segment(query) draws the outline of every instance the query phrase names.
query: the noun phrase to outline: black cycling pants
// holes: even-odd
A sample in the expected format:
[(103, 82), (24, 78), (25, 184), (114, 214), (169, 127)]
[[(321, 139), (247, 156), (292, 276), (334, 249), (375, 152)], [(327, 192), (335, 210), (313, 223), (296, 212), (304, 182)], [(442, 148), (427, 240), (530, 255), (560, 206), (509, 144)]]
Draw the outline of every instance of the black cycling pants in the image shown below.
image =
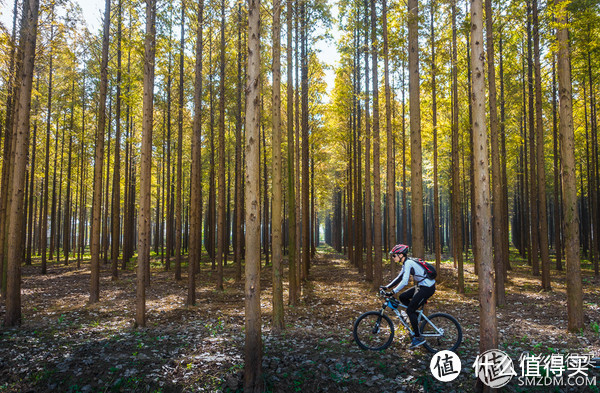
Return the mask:
[(399, 299), (402, 303), (408, 307), (406, 311), (411, 323), (412, 329), (416, 337), (420, 336), (417, 319), (418, 315), (416, 311), (426, 300), (434, 294), (435, 290), (435, 283), (432, 287), (420, 286), (416, 286), (400, 294)]

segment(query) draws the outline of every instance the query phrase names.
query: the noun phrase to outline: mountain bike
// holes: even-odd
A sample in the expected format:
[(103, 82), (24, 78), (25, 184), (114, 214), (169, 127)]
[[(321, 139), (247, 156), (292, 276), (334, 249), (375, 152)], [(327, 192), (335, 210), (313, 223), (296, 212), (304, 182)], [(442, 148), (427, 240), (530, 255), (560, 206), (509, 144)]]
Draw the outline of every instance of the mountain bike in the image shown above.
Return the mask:
[[(393, 311), (410, 336), (415, 336), (407, 316), (403, 316), (400, 310), (408, 308), (392, 296), (387, 295), (382, 289), (377, 296), (384, 298), (381, 311), (369, 311), (359, 316), (353, 325), (353, 336), (359, 347), (366, 350), (383, 350), (389, 347), (393, 340), (395, 332), (394, 324), (389, 316), (385, 314), (387, 308)], [(462, 328), (458, 321), (451, 315), (444, 313), (436, 313), (426, 316), (422, 309), (423, 305), (417, 310), (418, 316), (418, 324), (421, 335), (425, 340), (424, 346), (429, 352), (434, 353), (444, 350), (455, 351), (462, 342)]]

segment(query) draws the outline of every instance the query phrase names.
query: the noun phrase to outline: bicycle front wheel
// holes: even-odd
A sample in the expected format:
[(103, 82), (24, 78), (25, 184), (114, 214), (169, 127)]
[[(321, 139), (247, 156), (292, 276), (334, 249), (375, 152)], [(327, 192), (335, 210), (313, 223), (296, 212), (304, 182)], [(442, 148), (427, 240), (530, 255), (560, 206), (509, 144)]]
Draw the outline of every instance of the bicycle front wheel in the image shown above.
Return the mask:
[(386, 315), (378, 311), (371, 311), (365, 313), (358, 317), (354, 324), (353, 331), (354, 339), (360, 348), (367, 350), (383, 350), (390, 346), (393, 340), (394, 334), (394, 327), (390, 318)]
[(423, 321), (420, 327), (421, 336), (426, 340), (424, 346), (429, 352), (434, 353), (444, 350), (448, 350), (452, 351), (456, 350), (462, 341), (462, 329), (458, 321), (453, 316), (443, 313), (435, 313), (427, 317), (429, 319)]

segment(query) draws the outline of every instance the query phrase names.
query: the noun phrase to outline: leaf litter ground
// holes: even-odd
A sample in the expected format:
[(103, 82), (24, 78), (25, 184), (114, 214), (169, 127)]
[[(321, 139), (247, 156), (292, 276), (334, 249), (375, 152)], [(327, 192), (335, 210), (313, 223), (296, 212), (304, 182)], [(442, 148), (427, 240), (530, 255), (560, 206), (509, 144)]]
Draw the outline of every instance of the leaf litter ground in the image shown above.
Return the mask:
[[(87, 262), (79, 269), (53, 262), (46, 276), (39, 275), (39, 265), (24, 266), (22, 288), (23, 324), (19, 329), (0, 329), (0, 392), (190, 392), (243, 391), (244, 285), (227, 279), (224, 292), (215, 290), (216, 274), (207, 260), (198, 277), (197, 306), (185, 307), (187, 276), (177, 283), (172, 272), (165, 272), (155, 259), (150, 287), (147, 291), (147, 327), (135, 329), (135, 270), (121, 271), (118, 281), (112, 281), (108, 265), (103, 266), (101, 281), (101, 302), (88, 305), (90, 271)], [(263, 367), (265, 390), (275, 392), (473, 392), (475, 381), (473, 363), (478, 353), (479, 336), (477, 282), (471, 264), (466, 264), (466, 294), (458, 295), (455, 290), (456, 274), (451, 262), (443, 263), (436, 293), (426, 307), (427, 314), (442, 311), (454, 315), (462, 324), (464, 339), (457, 351), (463, 368), (458, 378), (448, 383), (436, 381), (429, 369), (431, 355), (423, 349), (410, 351), (407, 333), (398, 327), (392, 346), (382, 352), (363, 351), (353, 342), (352, 327), (354, 320), (365, 311), (380, 309), (381, 303), (370, 285), (344, 257), (323, 249), (318, 252), (311, 267), (310, 280), (304, 286), (300, 306), (285, 308), (285, 331), (279, 336), (271, 335), (271, 268), (263, 268), (261, 275), (263, 330)], [(515, 258), (507, 287), (507, 306), (498, 309), (500, 348), (510, 355), (519, 374), (519, 357), (524, 352), (538, 355), (579, 353), (600, 356), (600, 298), (599, 281), (588, 271), (583, 271), (585, 328), (580, 334), (567, 334), (565, 273), (552, 270), (553, 292), (542, 292), (539, 277), (530, 276), (528, 266)], [(596, 386), (555, 389), (559, 391), (599, 391)], [(514, 379), (505, 391), (533, 391), (516, 386)], [(224, 270), (226, 277), (233, 277), (235, 269), (230, 263)], [(389, 267), (384, 271), (384, 281), (393, 279)], [(0, 318), (6, 312), (2, 304)], [(284, 298), (287, 303), (287, 283)]]

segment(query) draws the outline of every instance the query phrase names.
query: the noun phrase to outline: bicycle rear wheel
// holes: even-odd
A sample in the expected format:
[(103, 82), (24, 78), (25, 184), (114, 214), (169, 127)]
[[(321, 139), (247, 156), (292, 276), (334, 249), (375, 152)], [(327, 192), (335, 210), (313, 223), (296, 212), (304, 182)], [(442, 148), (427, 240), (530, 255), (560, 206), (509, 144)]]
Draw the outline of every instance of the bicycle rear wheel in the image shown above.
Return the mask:
[(462, 329), (458, 321), (451, 315), (443, 313), (435, 313), (427, 317), (430, 321), (424, 320), (421, 325), (420, 330), (421, 334), (425, 341), (424, 347), (431, 353), (435, 353), (439, 351), (446, 350), (455, 351), (462, 341)]
[(393, 340), (394, 334), (394, 326), (390, 318), (384, 314), (382, 315), (380, 311), (371, 311), (363, 314), (355, 321), (353, 329), (353, 335), (356, 342), (360, 348), (367, 350), (383, 350), (390, 346)]

